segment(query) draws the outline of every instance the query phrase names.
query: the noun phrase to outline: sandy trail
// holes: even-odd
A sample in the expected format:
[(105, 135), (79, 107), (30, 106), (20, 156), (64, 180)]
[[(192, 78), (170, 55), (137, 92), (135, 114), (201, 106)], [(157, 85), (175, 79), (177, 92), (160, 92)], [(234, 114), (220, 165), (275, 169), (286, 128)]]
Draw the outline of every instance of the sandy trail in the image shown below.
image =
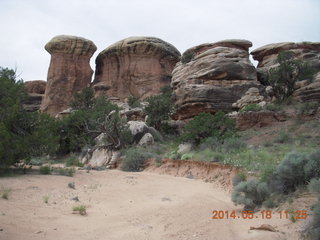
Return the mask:
[[(71, 240), (78, 239), (135, 239), (139, 240), (164, 239), (182, 240), (197, 239), (202, 240), (227, 239), (261, 239), (265, 240), (278, 239), (297, 239), (295, 231), (292, 231), (292, 224), (289, 220), (272, 218), (271, 220), (254, 219), (250, 220), (238, 219), (211, 220), (213, 210), (236, 210), (239, 214), (242, 207), (233, 205), (230, 199), (230, 194), (218, 189), (212, 184), (197, 180), (145, 172), (137, 173), (129, 173), (116, 170), (92, 172), (79, 171), (73, 178), (63, 176), (43, 175), (28, 175), (6, 178), (0, 178), (0, 186), (12, 189), (8, 200), (0, 199), (0, 240), (57, 239)], [(273, 232), (250, 230), (250, 226), (258, 226), (265, 223), (277, 226), (280, 232)], [(72, 207), (83, 204), (87, 206), (87, 217), (72, 213)], [(76, 190), (67, 187), (69, 182), (75, 182)], [(70, 199), (76, 196), (80, 199), (79, 203)], [(47, 195), (48, 205), (43, 201)]]

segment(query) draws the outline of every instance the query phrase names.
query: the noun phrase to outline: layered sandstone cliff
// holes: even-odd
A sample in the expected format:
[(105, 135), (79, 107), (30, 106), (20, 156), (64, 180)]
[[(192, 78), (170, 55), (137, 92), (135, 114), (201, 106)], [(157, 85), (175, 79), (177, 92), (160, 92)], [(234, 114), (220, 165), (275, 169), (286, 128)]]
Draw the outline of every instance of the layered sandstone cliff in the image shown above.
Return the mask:
[(176, 119), (185, 119), (190, 118), (202, 112), (232, 111), (232, 104), (242, 97), (247, 90), (251, 87), (261, 87), (257, 81), (256, 70), (250, 61), (248, 50), (252, 45), (251, 41), (243, 40), (225, 40), (219, 42), (200, 45), (189, 49), (182, 55), (182, 62), (178, 63), (173, 71), (172, 86), (174, 90), (174, 98), (176, 111), (175, 116)]
[(97, 95), (106, 95), (112, 97), (117, 97), (123, 100), (131, 95), (143, 99), (152, 95), (158, 94), (163, 86), (171, 84), (172, 71), (175, 65), (180, 60), (180, 53), (174, 46), (160, 39), (152, 37), (129, 37), (110, 46), (99, 54), (96, 60), (96, 70), (93, 85)]
[(74, 93), (80, 91), (84, 88), (90, 85), (93, 72), (89, 63), (91, 57), (97, 48), (93, 42), (84, 38), (64, 35), (60, 35), (55, 37), (45, 45), (45, 49), (51, 54), (51, 60), (48, 72), (47, 82), (45, 94), (41, 107), (42, 111), (54, 116), (58, 113), (68, 108), (72, 99)]

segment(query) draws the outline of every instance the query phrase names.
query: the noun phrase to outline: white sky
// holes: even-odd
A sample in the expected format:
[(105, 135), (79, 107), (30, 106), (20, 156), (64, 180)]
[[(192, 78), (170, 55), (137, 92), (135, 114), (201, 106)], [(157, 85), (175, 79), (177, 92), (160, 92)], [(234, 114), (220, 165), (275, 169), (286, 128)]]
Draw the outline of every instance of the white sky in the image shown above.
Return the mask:
[(1, 26), (0, 45), (0, 67), (16, 68), (22, 79), (27, 80), (46, 79), (50, 56), (44, 49), (44, 45), (54, 36), (64, 34), (84, 37), (91, 40), (96, 44), (98, 49), (91, 61), (91, 68), (95, 69), (94, 61), (97, 54), (113, 43), (130, 36), (152, 36), (160, 38), (174, 45), (181, 53), (190, 47), (208, 42), (213, 42), (233, 38), (246, 39), (253, 42), (253, 46), (250, 50), (271, 43), (289, 41), (296, 42), (307, 41), (320, 42), (320, 0), (166, 0), (0, 0), (0, 22)]

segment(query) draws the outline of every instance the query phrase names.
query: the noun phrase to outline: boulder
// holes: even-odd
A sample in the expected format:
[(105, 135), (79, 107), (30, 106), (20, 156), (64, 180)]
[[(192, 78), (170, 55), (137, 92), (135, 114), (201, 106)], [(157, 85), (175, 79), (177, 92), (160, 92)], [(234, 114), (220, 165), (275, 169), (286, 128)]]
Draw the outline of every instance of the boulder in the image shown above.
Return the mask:
[(134, 96), (143, 99), (149, 96), (160, 93), (160, 88), (171, 83), (172, 71), (175, 65), (180, 60), (180, 53), (174, 46), (160, 39), (152, 37), (131, 37), (120, 41), (110, 46), (100, 53), (96, 59), (96, 68), (94, 81), (92, 85), (97, 95), (106, 95), (120, 98), (123, 101), (130, 96)]
[(242, 97), (247, 90), (251, 87), (260, 87), (256, 74), (255, 68), (250, 61), (248, 50), (253, 44), (246, 40), (227, 40), (214, 43), (204, 44), (189, 49), (182, 55), (182, 61), (177, 64), (173, 71), (172, 84), (174, 92), (174, 99), (176, 111), (174, 119), (188, 119), (202, 112), (212, 112), (223, 111), (227, 112), (232, 110), (232, 104)]
[(232, 108), (233, 107), (237, 109), (240, 109), (246, 106), (246, 105), (253, 104), (258, 104), (262, 102), (263, 102), (264, 98), (265, 97), (261, 96), (258, 88), (252, 87), (245, 93), (245, 95), (240, 98), (237, 102), (232, 104)]
[(120, 156), (120, 152), (107, 148), (106, 145), (105, 141), (106, 137), (104, 133), (101, 133), (100, 135), (96, 137), (95, 141), (96, 143), (94, 147), (92, 148), (84, 149), (83, 153), (79, 156), (79, 161), (87, 165), (92, 168), (99, 168), (101, 167), (112, 168), (116, 167), (117, 161), (119, 160)]
[(258, 48), (251, 52), (252, 57), (259, 62), (257, 66), (258, 80), (265, 85), (267, 85), (267, 74), (270, 69), (278, 66), (277, 59), (280, 52), (285, 51), (292, 51), (295, 58), (306, 62), (315, 69), (320, 69), (320, 42), (301, 42), (297, 43), (291, 42), (284, 42), (280, 43), (269, 44)]
[(25, 85), (25, 89), (28, 95), (23, 104), (24, 109), (31, 112), (39, 110), (44, 96), (46, 85), (46, 81), (42, 80), (34, 80), (30, 81), (26, 81), (24, 84)]
[(48, 72), (47, 83), (44, 98), (41, 107), (41, 111), (45, 112), (53, 116), (62, 111), (68, 108), (75, 92), (77, 92), (90, 85), (93, 72), (89, 63), (91, 57), (96, 50), (97, 49), (95, 45), (92, 41), (79, 37), (63, 35), (55, 37), (45, 45), (45, 49), (51, 54), (51, 60)]
[(140, 140), (138, 144), (138, 145), (142, 146), (146, 146), (154, 144), (154, 139), (152, 135), (153, 134), (147, 133), (140, 139)]
[(181, 154), (189, 153), (190, 152), (194, 149), (194, 145), (191, 143), (183, 143), (179, 145), (178, 148), (177, 152)]
[(162, 141), (162, 137), (160, 133), (155, 129), (153, 127), (149, 127), (145, 122), (141, 121), (128, 121), (129, 129), (131, 133), (133, 136), (133, 140), (135, 143), (139, 143), (139, 142), (146, 133), (150, 133), (153, 137), (154, 139)]

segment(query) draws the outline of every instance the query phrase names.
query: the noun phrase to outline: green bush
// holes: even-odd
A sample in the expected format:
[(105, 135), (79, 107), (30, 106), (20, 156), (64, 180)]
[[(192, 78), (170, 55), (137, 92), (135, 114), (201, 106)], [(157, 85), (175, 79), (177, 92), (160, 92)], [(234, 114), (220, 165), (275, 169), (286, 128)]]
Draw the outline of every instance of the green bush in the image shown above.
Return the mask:
[(51, 174), (51, 167), (49, 166), (41, 166), (39, 169), (40, 174), (46, 175)]
[(128, 99), (128, 103), (129, 107), (134, 108), (141, 107), (141, 104), (139, 98), (138, 98), (134, 96), (129, 96)]
[(304, 167), (304, 171), (307, 179), (318, 178), (320, 178), (320, 150), (314, 152), (308, 155), (308, 161)]
[(119, 108), (104, 97), (99, 97), (93, 101), (94, 103), (91, 108), (78, 110), (72, 113), (60, 121), (60, 145), (58, 153), (63, 154), (67, 154), (71, 152), (78, 152), (85, 146), (89, 146), (94, 144), (94, 140), (99, 134), (104, 133), (109, 136), (107, 140), (110, 148), (119, 148), (132, 143), (132, 136), (127, 124), (118, 114)]
[(256, 104), (249, 104), (247, 105), (240, 110), (240, 112), (248, 112), (252, 111), (254, 112), (261, 111), (263, 109), (260, 105)]
[(260, 182), (256, 179), (251, 179), (251, 180), (243, 182), (241, 182), (235, 187), (233, 192), (232, 193), (232, 201), (237, 205), (244, 205), (244, 209), (247, 210), (253, 210), (257, 207), (260, 207), (264, 201), (268, 198), (270, 192), (266, 183)]
[(270, 103), (272, 104), (267, 104), (264, 106), (264, 110), (265, 109), (269, 111), (274, 111), (276, 112), (281, 111), (283, 110), (281, 105), (277, 104), (274, 104)]
[(75, 166), (82, 167), (85, 165), (83, 164), (79, 161), (77, 156), (73, 154), (71, 154), (66, 160), (66, 165), (67, 167), (71, 166)]
[(198, 145), (205, 139), (210, 137), (214, 137), (220, 140), (234, 136), (235, 136), (235, 121), (229, 118), (222, 112), (218, 112), (213, 115), (209, 113), (201, 113), (196, 116), (185, 125), (183, 135), (182, 133), (181, 140), (185, 142), (192, 141)]
[(193, 158), (193, 154), (189, 153), (186, 153), (181, 156), (181, 160), (189, 160)]
[(156, 128), (158, 130), (162, 132), (163, 128), (167, 128), (167, 126), (166, 121), (169, 120), (171, 114), (173, 110), (173, 104), (171, 99), (172, 91), (172, 90), (169, 85), (161, 89), (161, 94), (159, 95), (148, 97), (145, 102), (148, 102), (148, 106), (146, 106), (144, 110), (146, 114), (148, 117), (147, 121), (148, 125)]
[(301, 115), (306, 115), (315, 114), (318, 110), (320, 106), (320, 103), (316, 101), (310, 101), (312, 102), (308, 102), (300, 104), (298, 109), (298, 113)]
[(284, 189), (282, 189), (284, 193), (287, 193), (295, 190), (298, 185), (306, 184), (307, 179), (305, 174), (303, 170), (305, 166), (308, 161), (308, 154), (300, 153), (296, 153), (292, 152), (294, 153), (289, 153), (278, 166), (277, 170), (276, 171), (277, 179), (280, 180), (280, 186)]
[(85, 88), (81, 90), (83, 91), (74, 94), (73, 99), (71, 103), (71, 107), (78, 110), (81, 109), (89, 109), (93, 107), (95, 102), (94, 97), (94, 91), (92, 88), (88, 87)]
[(288, 132), (281, 130), (275, 140), (276, 143), (287, 143), (291, 141), (291, 138)]
[(232, 178), (232, 182), (233, 186), (237, 186), (240, 182), (242, 182), (246, 181), (247, 178), (245, 174), (246, 173), (240, 172), (238, 173)]
[(122, 162), (121, 169), (124, 171), (138, 172), (143, 170), (145, 165), (145, 161), (153, 157), (153, 154), (150, 153), (145, 151), (144, 149), (136, 148), (130, 148), (124, 152), (124, 157)]
[(22, 80), (17, 80), (15, 73), (15, 71), (5, 68), (0, 68), (0, 101), (1, 105), (0, 110), (0, 166), (5, 167), (15, 163), (21, 160), (28, 160), (33, 157), (41, 156), (54, 153), (58, 147), (58, 128), (57, 121), (49, 116), (48, 115), (36, 112), (27, 112), (23, 107), (23, 103), (27, 96), (24, 87)]

